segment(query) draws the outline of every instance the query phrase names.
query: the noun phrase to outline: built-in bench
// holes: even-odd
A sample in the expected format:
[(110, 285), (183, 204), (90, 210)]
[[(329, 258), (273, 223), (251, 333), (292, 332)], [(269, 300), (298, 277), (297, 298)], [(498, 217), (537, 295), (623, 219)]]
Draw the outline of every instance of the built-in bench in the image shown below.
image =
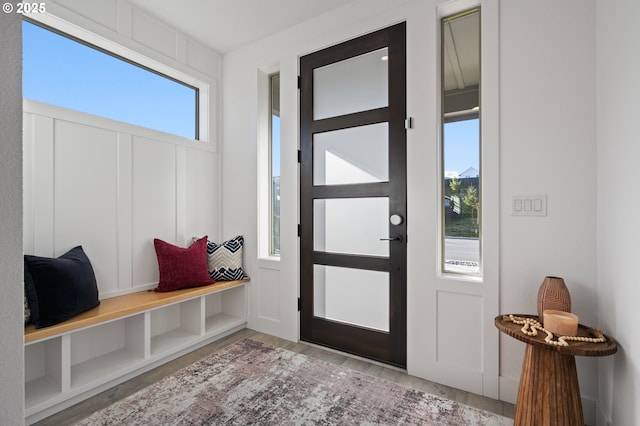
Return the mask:
[(133, 293), (102, 300), (99, 306), (59, 324), (40, 329), (30, 325), (25, 328), (25, 420), (30, 424), (150, 369), (245, 327), (247, 314), (245, 285), (249, 280), (218, 282), (212, 285), (163, 293), (148, 291)]
[(69, 332), (82, 328), (105, 322), (163, 306), (241, 285), (249, 281), (247, 279), (240, 281), (222, 281), (209, 286), (191, 288), (167, 292), (156, 292), (152, 290), (133, 293), (102, 300), (99, 306), (56, 325), (38, 329), (32, 324), (25, 327), (24, 340), (28, 343)]

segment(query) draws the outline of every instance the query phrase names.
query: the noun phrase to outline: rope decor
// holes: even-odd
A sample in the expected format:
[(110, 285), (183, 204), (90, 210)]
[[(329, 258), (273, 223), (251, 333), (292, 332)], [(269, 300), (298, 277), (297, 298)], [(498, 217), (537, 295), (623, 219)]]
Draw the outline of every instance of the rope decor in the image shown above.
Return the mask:
[(553, 340), (554, 336), (553, 333), (545, 329), (539, 321), (533, 318), (528, 318), (518, 317), (511, 314), (502, 316), (504, 321), (510, 321), (518, 325), (523, 325), (521, 332), (529, 336), (537, 336), (539, 330), (546, 333), (545, 343), (558, 346), (568, 346), (568, 341), (574, 341), (596, 343), (606, 342), (606, 338), (601, 331), (595, 329), (589, 328), (589, 332), (596, 337), (570, 336), (562, 336), (558, 337), (558, 340)]

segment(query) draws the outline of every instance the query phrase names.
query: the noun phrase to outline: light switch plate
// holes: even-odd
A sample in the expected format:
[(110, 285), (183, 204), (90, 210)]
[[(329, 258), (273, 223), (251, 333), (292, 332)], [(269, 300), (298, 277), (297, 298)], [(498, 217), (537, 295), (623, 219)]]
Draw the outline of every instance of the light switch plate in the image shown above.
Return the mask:
[(511, 216), (547, 216), (547, 194), (535, 194), (533, 195), (513, 195), (511, 205)]

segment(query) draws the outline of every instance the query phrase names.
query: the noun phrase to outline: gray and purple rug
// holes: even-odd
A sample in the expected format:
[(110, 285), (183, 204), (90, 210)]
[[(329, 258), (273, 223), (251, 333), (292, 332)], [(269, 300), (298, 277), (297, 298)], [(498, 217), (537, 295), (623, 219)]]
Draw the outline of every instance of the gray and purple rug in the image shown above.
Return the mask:
[(511, 419), (481, 410), (309, 357), (248, 339), (244, 339), (100, 411), (81, 421), (78, 425), (284, 425), (489, 425), (494, 426), (513, 425)]

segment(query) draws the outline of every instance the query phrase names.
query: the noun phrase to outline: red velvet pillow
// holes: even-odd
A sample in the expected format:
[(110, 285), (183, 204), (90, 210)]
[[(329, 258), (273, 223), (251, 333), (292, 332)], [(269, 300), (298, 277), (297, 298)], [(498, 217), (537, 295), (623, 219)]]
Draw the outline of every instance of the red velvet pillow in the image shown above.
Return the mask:
[(209, 274), (207, 264), (207, 236), (195, 241), (189, 248), (182, 248), (158, 239), (154, 239), (154, 245), (158, 261), (159, 269), (159, 284), (155, 291), (162, 292), (166, 292), (181, 289), (208, 285), (214, 283)]

